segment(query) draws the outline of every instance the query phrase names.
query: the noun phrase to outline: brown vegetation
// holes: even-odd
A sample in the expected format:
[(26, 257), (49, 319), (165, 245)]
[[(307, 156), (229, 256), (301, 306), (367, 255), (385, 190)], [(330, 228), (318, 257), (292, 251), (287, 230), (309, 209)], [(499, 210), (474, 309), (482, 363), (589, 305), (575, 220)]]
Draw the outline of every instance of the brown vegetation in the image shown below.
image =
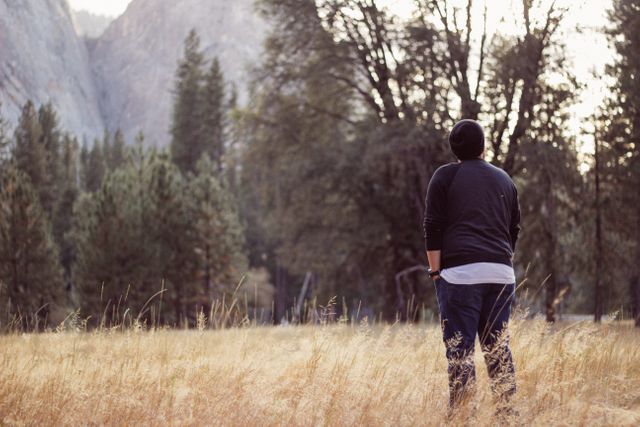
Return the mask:
[[(105, 425), (442, 425), (446, 411), (447, 393), (446, 365), (440, 331), (435, 325), (389, 325), (379, 326), (338, 324), (332, 326), (250, 327), (211, 331), (203, 324), (200, 330), (104, 330), (91, 333), (68, 331), (44, 334), (12, 334), (0, 337), (0, 425), (78, 425), (87, 423)], [(515, 404), (522, 425), (638, 425), (640, 421), (640, 334), (629, 325), (614, 322), (598, 325), (583, 323), (550, 326), (541, 320), (516, 319), (512, 323), (512, 344), (517, 370), (518, 391)], [(475, 354), (480, 379), (472, 419), (480, 425), (494, 425), (493, 410), (481, 354)], [(467, 408), (452, 423), (459, 424), (472, 413)]]

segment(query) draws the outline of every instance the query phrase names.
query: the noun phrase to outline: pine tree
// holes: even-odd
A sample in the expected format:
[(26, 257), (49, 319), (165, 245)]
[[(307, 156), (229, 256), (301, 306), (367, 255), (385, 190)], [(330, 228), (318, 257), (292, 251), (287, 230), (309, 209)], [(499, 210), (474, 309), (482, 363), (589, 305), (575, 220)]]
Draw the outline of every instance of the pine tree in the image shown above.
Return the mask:
[(52, 226), (54, 239), (59, 249), (60, 255), (60, 262), (64, 270), (66, 280), (69, 281), (71, 277), (71, 271), (75, 256), (75, 248), (69, 234), (71, 230), (73, 218), (73, 207), (77, 198), (79, 193), (77, 179), (78, 147), (78, 143), (76, 139), (66, 135), (63, 139), (62, 146), (61, 172), (59, 188), (60, 196), (55, 205)]
[(19, 315), (23, 328), (35, 327), (35, 323), (46, 319), (55, 308), (60, 308), (64, 303), (64, 292), (56, 247), (51, 238), (49, 223), (41, 207), (36, 193), (27, 174), (12, 165), (2, 173), (0, 188), (0, 282), (6, 286), (6, 292), (0, 293), (7, 316)]
[[(338, 294), (373, 311), (387, 310), (395, 314), (395, 274), (405, 267), (393, 265), (396, 254), (401, 254), (403, 263), (413, 255), (407, 245), (414, 245), (423, 259), (419, 228), (414, 222), (419, 213), (416, 204), (407, 202), (407, 189), (403, 182), (407, 156), (420, 172), (407, 174), (412, 183), (418, 183), (432, 165), (423, 161), (422, 145), (436, 137), (427, 138), (416, 129), (412, 140), (404, 140), (408, 128), (383, 128), (355, 97), (354, 91), (344, 81), (357, 73), (351, 65), (327, 59), (349, 57), (349, 53), (324, 30), (313, 1), (290, 2), (269, 0), (261, 2), (274, 23), (274, 31), (270, 36), (261, 73), (251, 94), (249, 108), (240, 117), (241, 139), (249, 141), (243, 149), (239, 191), (249, 255), (253, 265), (264, 265), (270, 268), (276, 289), (275, 318), (279, 321), (284, 317), (293, 291), (297, 296), (300, 280), (310, 270), (321, 284), (314, 291), (314, 296), (324, 299)], [(390, 275), (394, 294), (386, 295)], [(396, 228), (404, 227), (401, 233), (392, 232), (393, 221)], [(435, 152), (430, 163), (438, 159)], [(424, 198), (421, 193), (412, 200)], [(403, 246), (396, 244), (394, 234)], [(295, 290), (290, 287), (295, 279)]]
[(154, 248), (154, 259), (149, 262), (153, 267), (153, 273), (157, 275), (159, 280), (163, 280), (168, 293), (163, 298), (173, 306), (173, 314), (165, 313), (162, 320), (177, 323), (188, 321), (189, 313), (193, 317), (197, 311), (198, 299), (198, 292), (194, 278), (195, 272), (195, 261), (192, 248), (193, 243), (192, 220), (187, 209), (186, 183), (177, 167), (170, 161), (170, 157), (164, 152), (151, 157), (149, 164), (149, 180), (145, 187), (145, 191), (149, 199), (146, 224), (148, 229), (147, 233), (151, 240)]
[(105, 169), (105, 173), (111, 169), (112, 141), (111, 134), (106, 128), (103, 133), (103, 137), (101, 143), (101, 151), (104, 165)]
[(40, 107), (38, 114), (39, 121), (42, 132), (39, 143), (43, 146), (46, 155), (46, 167), (44, 181), (36, 188), (39, 193), (42, 206), (50, 219), (52, 218), (54, 205), (59, 196), (61, 159), (61, 133), (58, 126), (58, 120), (57, 115), (51, 103)]
[(61, 134), (59, 129), (57, 116), (55, 111), (50, 103), (40, 107), (37, 114), (33, 105), (30, 101), (24, 107), (15, 136), (15, 145), (13, 155), (20, 170), (24, 171), (29, 177), (35, 190), (39, 197), (42, 207), (50, 220), (52, 215), (54, 202), (58, 197), (60, 161), (60, 148)]
[(29, 177), (31, 184), (38, 194), (39, 198), (41, 195), (40, 190), (46, 188), (48, 179), (47, 169), (47, 152), (44, 144), (42, 144), (43, 132), (38, 115), (32, 102), (28, 101), (23, 108), (18, 125), (15, 131), (15, 143), (13, 151), (13, 157), (19, 170), (23, 172)]
[(205, 145), (204, 153), (210, 156), (219, 171), (221, 171), (224, 152), (224, 141), (225, 109), (226, 105), (225, 101), (224, 78), (217, 58), (213, 58), (209, 72), (206, 76), (203, 94), (203, 109), (202, 140)]
[(84, 140), (80, 151), (79, 160), (79, 174), (80, 186), (83, 191), (87, 190), (86, 184), (88, 180), (89, 168), (89, 149), (86, 140)]
[(109, 169), (114, 170), (118, 168), (123, 166), (125, 161), (125, 153), (126, 149), (125, 145), (124, 136), (121, 130), (119, 128), (114, 135), (112, 149), (109, 158)]
[[(8, 125), (5, 119), (0, 114), (0, 166), (2, 166), (9, 160), (10, 154), (10, 140), (7, 134)], [(2, 110), (2, 104), (0, 101), (0, 113)]]
[(559, 307), (567, 298), (570, 292), (574, 293), (576, 306), (582, 311), (592, 308), (583, 302), (584, 296), (572, 284), (588, 280), (589, 275), (581, 276), (582, 271), (586, 270), (591, 261), (584, 255), (585, 227), (591, 212), (581, 204), (576, 203), (584, 194), (584, 182), (579, 172), (575, 141), (568, 128), (570, 108), (578, 91), (574, 83), (566, 82), (553, 85), (543, 84), (543, 94), (539, 109), (532, 123), (532, 132), (536, 137), (527, 136), (522, 140), (521, 154), (527, 165), (543, 165), (543, 167), (526, 167), (516, 181), (521, 193), (522, 222), (527, 229), (518, 243), (517, 260), (519, 265), (529, 265), (527, 280), (535, 290), (544, 282), (544, 306), (547, 322), (557, 321)]
[[(612, 25), (607, 31), (610, 43), (617, 53), (615, 62), (607, 68), (607, 74), (615, 80), (610, 90), (611, 96), (607, 101), (597, 127), (596, 137), (601, 144), (600, 154), (605, 159), (601, 173), (603, 192), (610, 201), (606, 204), (610, 209), (610, 213), (603, 225), (605, 236), (611, 236), (608, 248), (605, 240), (605, 253), (610, 249), (619, 254), (616, 260), (619, 266), (617, 273), (624, 272), (625, 278), (619, 278), (628, 282), (628, 297), (619, 295), (620, 301), (630, 301), (631, 309), (636, 325), (640, 328), (640, 198), (637, 191), (640, 186), (640, 86), (639, 82), (640, 68), (640, 0), (615, 0), (609, 14)], [(617, 290), (609, 285), (606, 296), (614, 296)], [(624, 247), (628, 236), (632, 236), (630, 247)], [(607, 217), (607, 210), (603, 213)]]
[(85, 182), (84, 182), (86, 191), (93, 192), (97, 191), (101, 185), (106, 173), (106, 166), (102, 148), (100, 143), (96, 140), (88, 156), (86, 167), (84, 172), (85, 178)]
[[(160, 320), (156, 308), (152, 317), (148, 311), (142, 319), (170, 324), (182, 322), (193, 323), (197, 309), (206, 309), (215, 291), (221, 292), (230, 288), (245, 270), (246, 262), (242, 254), (242, 231), (230, 197), (219, 184), (213, 163), (209, 160), (199, 164), (198, 176), (187, 182), (166, 153), (139, 150), (133, 155), (133, 161), (109, 174), (97, 192), (83, 194), (76, 205), (73, 235), (77, 250), (77, 261), (74, 268), (74, 275), (82, 302), (83, 313), (98, 319), (105, 310), (106, 304), (115, 304), (122, 296), (120, 317), (127, 307), (135, 316), (149, 297), (164, 287), (163, 299), (169, 308), (162, 311)], [(107, 310), (106, 323), (122, 321), (117, 312)]]
[(200, 50), (200, 39), (194, 28), (186, 38), (184, 45), (184, 58), (179, 62), (176, 78), (174, 94), (174, 104), (171, 133), (172, 139), (170, 147), (172, 158), (175, 163), (183, 173), (194, 172), (197, 161), (205, 150), (205, 144), (202, 138), (203, 109), (202, 104), (203, 55)]
[(124, 311), (129, 308), (129, 313), (135, 318), (139, 313), (145, 302), (153, 293), (151, 289), (160, 290), (160, 283), (153, 283), (150, 271), (154, 248), (147, 233), (148, 218), (144, 214), (149, 211), (148, 204), (140, 177), (146, 176), (146, 165), (133, 165), (125, 169), (119, 169), (108, 175), (104, 181), (95, 192), (82, 194), (74, 208), (73, 242), (77, 249), (77, 259), (73, 271), (74, 281), (78, 288), (83, 314), (92, 316), (96, 323), (104, 321), (107, 325), (113, 322), (121, 322)]
[(204, 298), (208, 302), (235, 284), (245, 272), (247, 261), (242, 251), (243, 245), (243, 231), (240, 225), (238, 214), (231, 197), (224, 188), (217, 177), (216, 166), (212, 160), (207, 155), (198, 162), (196, 175), (189, 183), (188, 199), (190, 203), (190, 215), (193, 221), (194, 249), (198, 262), (198, 278)]

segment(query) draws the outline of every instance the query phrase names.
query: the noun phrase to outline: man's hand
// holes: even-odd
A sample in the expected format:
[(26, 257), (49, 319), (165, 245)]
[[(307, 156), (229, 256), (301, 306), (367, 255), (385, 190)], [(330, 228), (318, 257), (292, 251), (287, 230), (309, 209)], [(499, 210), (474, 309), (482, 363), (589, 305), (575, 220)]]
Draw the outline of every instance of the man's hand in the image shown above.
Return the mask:
[(441, 250), (435, 250), (426, 252), (429, 266), (432, 271), (440, 270), (441, 252)]

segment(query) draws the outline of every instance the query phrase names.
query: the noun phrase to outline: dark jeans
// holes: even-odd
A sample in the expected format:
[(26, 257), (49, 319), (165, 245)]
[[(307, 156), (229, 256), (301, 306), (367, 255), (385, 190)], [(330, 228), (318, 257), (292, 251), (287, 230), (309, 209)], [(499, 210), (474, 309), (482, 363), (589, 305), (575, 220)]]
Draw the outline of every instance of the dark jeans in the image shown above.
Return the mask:
[(473, 360), (476, 334), (478, 335), (491, 382), (491, 386), (499, 405), (508, 403), (509, 397), (515, 393), (515, 369), (509, 347), (507, 325), (515, 292), (515, 284), (489, 284), (457, 285), (446, 282), (442, 277), (434, 282), (440, 311), (440, 317), (448, 364), (450, 400), (449, 404), (452, 408), (469, 395), (475, 381), (475, 368)]

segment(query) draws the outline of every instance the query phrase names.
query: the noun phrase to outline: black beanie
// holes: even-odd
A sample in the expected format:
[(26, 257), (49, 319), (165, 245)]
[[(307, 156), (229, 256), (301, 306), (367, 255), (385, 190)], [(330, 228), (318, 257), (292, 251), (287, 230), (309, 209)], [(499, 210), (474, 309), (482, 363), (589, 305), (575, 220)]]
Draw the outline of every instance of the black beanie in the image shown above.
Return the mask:
[(463, 160), (477, 158), (482, 154), (485, 144), (484, 133), (482, 128), (476, 121), (468, 119), (464, 119), (457, 122), (453, 127), (449, 135), (449, 142), (452, 151), (458, 159)]

